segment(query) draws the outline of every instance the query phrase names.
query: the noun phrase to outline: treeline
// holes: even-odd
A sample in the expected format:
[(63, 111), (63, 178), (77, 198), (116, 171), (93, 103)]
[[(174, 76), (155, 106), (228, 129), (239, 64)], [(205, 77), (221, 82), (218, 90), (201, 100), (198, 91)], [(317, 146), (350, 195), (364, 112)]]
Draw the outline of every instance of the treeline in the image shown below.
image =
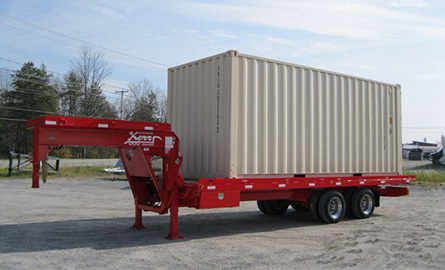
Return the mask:
[[(132, 120), (138, 121), (165, 122), (166, 118), (166, 96), (159, 88), (155, 88), (147, 79), (130, 83), (127, 88), (122, 102), (117, 92), (121, 89), (105, 84), (105, 80), (112, 74), (113, 68), (105, 59), (102, 51), (89, 47), (83, 47), (79, 52), (79, 57), (71, 61), (69, 72), (64, 75), (50, 73), (44, 64), (37, 66), (31, 62), (24, 63), (20, 69), (12, 72), (4, 68), (0, 73), (0, 158), (8, 158), (10, 150), (17, 153), (32, 153), (32, 131), (25, 129), (25, 120), (45, 115), (55, 115)], [(65, 158), (106, 158), (117, 157), (117, 151), (113, 149), (93, 147), (85, 148), (67, 147), (56, 151), (55, 155)], [(104, 93), (108, 93), (115, 96), (114, 102), (110, 102)]]

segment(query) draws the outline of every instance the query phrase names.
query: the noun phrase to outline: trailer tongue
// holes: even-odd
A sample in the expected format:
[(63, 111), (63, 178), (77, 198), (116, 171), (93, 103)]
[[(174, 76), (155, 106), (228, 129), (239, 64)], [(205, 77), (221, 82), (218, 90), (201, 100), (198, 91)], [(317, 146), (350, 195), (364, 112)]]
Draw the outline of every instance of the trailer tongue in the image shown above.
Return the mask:
[[(149, 211), (164, 214), (170, 212), (170, 231), (166, 238), (171, 239), (181, 239), (178, 229), (178, 207), (190, 207), (198, 209), (229, 207), (238, 207), (241, 201), (258, 201), (259, 209), (266, 214), (283, 214), (290, 205), (314, 211), (324, 222), (333, 223), (340, 221), (347, 207), (351, 207), (355, 218), (365, 218), (370, 216), (375, 206), (379, 205), (379, 196), (403, 196), (409, 194), (409, 187), (394, 187), (389, 185), (404, 185), (415, 180), (415, 176), (391, 175), (314, 177), (273, 178), (229, 178), (199, 179), (198, 181), (186, 182), (179, 171), (183, 159), (179, 154), (179, 139), (171, 129), (170, 124), (56, 116), (45, 116), (27, 121), (27, 128), (34, 129), (34, 144), (32, 188), (39, 188), (39, 180), (40, 162), (46, 161), (48, 154), (59, 146), (94, 146), (118, 148), (134, 198), (135, 206), (135, 222), (132, 228), (143, 229), (142, 211)], [(151, 158), (162, 158), (162, 173), (156, 176)]]

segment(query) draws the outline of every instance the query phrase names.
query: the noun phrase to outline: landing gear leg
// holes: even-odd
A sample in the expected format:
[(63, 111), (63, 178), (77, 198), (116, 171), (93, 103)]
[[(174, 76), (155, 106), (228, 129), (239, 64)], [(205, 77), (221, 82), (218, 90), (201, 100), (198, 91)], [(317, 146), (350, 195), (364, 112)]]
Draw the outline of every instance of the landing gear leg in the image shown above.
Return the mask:
[(142, 223), (142, 210), (138, 208), (137, 202), (135, 205), (135, 222), (133, 226), (132, 225), (132, 229), (139, 230), (145, 229), (144, 225)]
[(183, 239), (183, 238), (180, 234), (178, 228), (178, 212), (179, 214), (178, 205), (178, 188), (174, 187), (172, 191), (172, 203), (170, 209), (170, 231), (168, 235), (167, 234), (166, 239), (172, 240)]

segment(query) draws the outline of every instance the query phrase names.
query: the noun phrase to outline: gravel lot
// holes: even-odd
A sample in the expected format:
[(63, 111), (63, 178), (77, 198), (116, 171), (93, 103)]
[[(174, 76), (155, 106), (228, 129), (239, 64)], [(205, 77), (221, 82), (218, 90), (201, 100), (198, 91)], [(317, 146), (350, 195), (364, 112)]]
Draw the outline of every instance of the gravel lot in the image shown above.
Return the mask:
[(150, 213), (144, 213), (144, 223), (147, 229), (139, 231), (129, 229), (133, 221), (132, 195), (127, 183), (123, 181), (64, 179), (52, 179), (40, 189), (31, 189), (31, 180), (0, 180), (0, 269), (227, 269), (341, 269), (345, 268), (378, 269), (384, 268), (399, 269), (443, 269), (445, 264), (445, 189), (441, 187), (412, 187), (412, 193), (409, 197), (393, 198), (382, 198), (382, 206), (377, 209), (373, 217), (367, 220), (348, 220), (332, 225), (323, 225), (313, 220), (309, 214), (289, 210), (285, 216), (279, 217), (265, 216), (258, 211), (255, 202), (243, 203), (241, 208), (209, 210), (180, 209), (180, 231), (186, 239), (178, 241), (168, 241), (163, 238), (168, 232), (168, 216), (160, 216)]

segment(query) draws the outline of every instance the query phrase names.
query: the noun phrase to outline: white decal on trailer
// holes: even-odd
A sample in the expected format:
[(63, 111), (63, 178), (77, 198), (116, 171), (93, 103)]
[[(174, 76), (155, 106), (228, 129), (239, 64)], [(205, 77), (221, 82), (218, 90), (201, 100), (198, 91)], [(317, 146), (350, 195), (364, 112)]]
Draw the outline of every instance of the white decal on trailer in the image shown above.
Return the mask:
[(155, 144), (156, 140), (158, 140), (162, 141), (162, 137), (158, 136), (154, 136), (150, 133), (137, 131), (137, 132), (132, 131), (128, 133), (130, 136), (124, 144), (127, 144), (131, 146), (152, 146)]

